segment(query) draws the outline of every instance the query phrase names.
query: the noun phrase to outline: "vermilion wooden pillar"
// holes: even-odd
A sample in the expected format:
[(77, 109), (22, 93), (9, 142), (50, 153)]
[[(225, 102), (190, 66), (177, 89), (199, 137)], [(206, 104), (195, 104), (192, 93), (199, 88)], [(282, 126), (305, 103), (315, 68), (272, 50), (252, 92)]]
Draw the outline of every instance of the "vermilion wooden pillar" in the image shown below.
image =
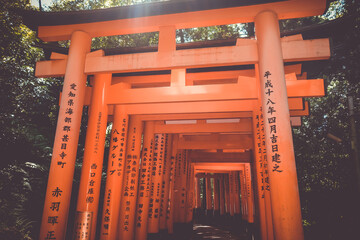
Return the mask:
[(263, 163), (261, 142), (260, 119), (260, 106), (253, 111), (253, 130), (254, 148), (253, 152), (254, 156), (254, 164), (256, 173), (257, 189), (256, 189), (258, 197), (257, 200), (258, 202), (259, 222), (261, 238), (263, 240), (267, 239), (266, 212), (265, 205), (265, 189), (264, 180)]
[(247, 213), (248, 202), (247, 201), (247, 195), (245, 183), (244, 169), (242, 169), (239, 173), (240, 184), (241, 190), (241, 197), (242, 215), (242, 219), (247, 221), (248, 218)]
[(86, 54), (90, 51), (91, 39), (87, 33), (79, 31), (75, 31), (71, 37), (71, 42), (68, 56), (64, 81), (56, 131), (53, 149), (45, 200), (40, 232), (39, 239), (56, 239), (60, 240), (65, 239), (70, 200), (71, 194), (79, 134), (85, 94), (86, 80), (86, 76), (84, 73), (85, 60)]
[(205, 176), (206, 186), (206, 214), (210, 216), (211, 216), (213, 211), (212, 195), (211, 180), (211, 175), (207, 173)]
[[(264, 189), (265, 209), (266, 213), (267, 235), (267, 239), (270, 240), (274, 239), (273, 221), (272, 216), (271, 204), (270, 187), (269, 181), (268, 166), (268, 162), (266, 148), (264, 132), (264, 122), (263, 115), (264, 114), (260, 114), (260, 128), (261, 142), (261, 146), (262, 154), (261, 154), (263, 161), (262, 171), (264, 176), (264, 185), (265, 191)], [(262, 113), (262, 108), (261, 106), (260, 111)]]
[(276, 13), (269, 11), (265, 11), (258, 14), (255, 19), (255, 24), (258, 47), (260, 78), (262, 93), (262, 104), (264, 112), (265, 136), (267, 152), (269, 159), (268, 163), (270, 183), (273, 220), (275, 235), (275, 239), (290, 239), (295, 240), (304, 239), (298, 187), (295, 161), (288, 103), (280, 37), (278, 21)]
[(224, 215), (225, 213), (225, 199), (224, 182), (224, 174), (220, 174), (219, 181), (219, 199), (220, 211), (220, 215)]
[(141, 155), (141, 167), (139, 179), (139, 189), (138, 194), (136, 214), (135, 223), (135, 240), (147, 240), (148, 219), (150, 196), (150, 189), (152, 177), (151, 173), (152, 173), (153, 146), (154, 144), (154, 122), (149, 121), (145, 123), (144, 137), (143, 142), (143, 147)]
[(239, 173), (237, 170), (234, 175), (234, 201), (235, 199), (234, 212), (236, 214), (241, 214), (241, 210), (240, 193), (240, 182)]
[(180, 177), (181, 178), (180, 183), (180, 198), (179, 211), (178, 213), (179, 219), (178, 219), (180, 223), (185, 223), (186, 219), (186, 207), (187, 191), (187, 187), (186, 189), (187, 183), (188, 165), (188, 157), (187, 150), (182, 150), (182, 163)]
[(230, 185), (229, 183), (230, 173), (224, 175), (224, 183), (225, 197), (226, 209), (226, 213), (229, 214), (230, 214)]
[(124, 169), (128, 128), (128, 115), (120, 104), (114, 107), (114, 119), (111, 134), (111, 138), (109, 150), (108, 165), (106, 183), (104, 198), (102, 217), (100, 238), (103, 240), (115, 240), (117, 236), (118, 221), (121, 198), (121, 187), (123, 184)]
[(200, 179), (199, 177), (195, 177), (195, 182), (196, 190), (195, 188), (196, 196), (196, 209), (200, 209), (202, 207), (201, 196), (201, 184)]
[(219, 196), (219, 178), (217, 174), (214, 174), (214, 179), (213, 177), (214, 181), (214, 214), (219, 214), (220, 207)]
[(171, 162), (170, 175), (169, 196), (169, 206), (167, 214), (167, 225), (168, 233), (172, 234), (173, 232), (174, 215), (175, 195), (175, 176), (177, 165), (177, 159), (178, 145), (177, 147), (178, 141), (178, 135), (174, 135), (173, 138), (172, 148), (171, 155)]
[(195, 179), (194, 172), (194, 168), (193, 164), (189, 163), (188, 164), (188, 176), (186, 188), (187, 190), (186, 214), (185, 222), (190, 224), (193, 218), (194, 200), (194, 177)]
[(124, 183), (122, 187), (122, 200), (120, 208), (119, 223), (119, 239), (133, 239), (134, 235), (134, 229), (137, 197), (138, 187), (139, 165), (141, 145), (141, 140), (143, 128), (143, 124), (140, 118), (135, 115), (130, 117), (128, 135), (126, 157), (125, 171), (124, 178)]
[(164, 157), (165, 143), (165, 134), (155, 134), (154, 145), (154, 150), (152, 164), (152, 173), (151, 171), (152, 178), (150, 196), (149, 214), (148, 219), (148, 233), (159, 233), (159, 220), (161, 189), (161, 185), (163, 174), (164, 160), (163, 162)]
[(177, 223), (180, 222), (180, 211), (181, 191), (181, 176), (184, 158), (183, 157), (183, 151), (181, 150), (177, 150), (176, 159), (175, 171), (174, 180), (174, 195), (173, 214), (173, 223)]
[(170, 179), (171, 165), (172, 141), (173, 137), (171, 134), (167, 134), (166, 140), (166, 144), (164, 156), (164, 166), (163, 170), (162, 189), (161, 199), (160, 216), (160, 221), (159, 225), (161, 231), (167, 228), (166, 221), (169, 203), (169, 193)]
[(244, 171), (246, 183), (247, 201), (248, 205), (247, 203), (248, 209), (247, 207), (248, 217), (248, 221), (249, 223), (253, 223), (254, 221), (254, 202), (253, 189), (251, 173), (250, 164), (245, 164)]
[(230, 216), (234, 216), (235, 210), (234, 212), (235, 203), (234, 186), (234, 173), (233, 171), (229, 173), (229, 210)]
[(92, 90), (92, 94), (88, 124), (87, 129), (84, 156), (82, 166), (79, 190), (76, 212), (75, 220), (74, 239), (78, 238), (82, 236), (89, 236), (84, 239), (95, 239), (96, 228), (98, 208), (101, 184), (105, 140), (107, 124), (108, 108), (105, 99), (107, 89), (110, 86), (112, 74), (96, 74), (94, 81), (94, 85)]

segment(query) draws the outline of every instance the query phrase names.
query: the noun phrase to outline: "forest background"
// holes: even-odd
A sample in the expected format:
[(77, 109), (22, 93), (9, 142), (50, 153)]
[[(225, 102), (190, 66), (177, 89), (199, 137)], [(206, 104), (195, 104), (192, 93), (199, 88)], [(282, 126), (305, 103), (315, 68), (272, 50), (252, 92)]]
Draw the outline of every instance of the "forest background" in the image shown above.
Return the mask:
[[(302, 126), (293, 130), (303, 221), (306, 239), (354, 239), (355, 234), (359, 237), (359, 194), (354, 156), (354, 149), (359, 149), (359, 145), (351, 145), (351, 131), (348, 98), (354, 97), (355, 125), (359, 126), (360, 92), (360, 1), (352, 0), (330, 1), (329, 10), (321, 16), (280, 21), (281, 33), (295, 32), (319, 26), (338, 26), (326, 32), (331, 39), (332, 56), (330, 60), (313, 62), (302, 69), (308, 72), (308, 78), (325, 78), (327, 93), (326, 97), (309, 99), (311, 106), (310, 116), (303, 118)], [(36, 37), (36, 33), (27, 28), (22, 22), (17, 10), (26, 9), (40, 10), (27, 0), (0, 0), (0, 154), (0, 239), (37, 239), (40, 223), (50, 163), (58, 111), (58, 100), (62, 85), (62, 78), (34, 78), (35, 62), (45, 58), (47, 52), (38, 47), (41, 43)], [(177, 30), (177, 42), (186, 42), (227, 39), (241, 37), (250, 37), (254, 35), (253, 23)], [(52, 1), (48, 0), (42, 11), (62, 11), (103, 8), (135, 4), (155, 1), (147, 0), (72, 0)], [(92, 48), (138, 47), (156, 45), (158, 40), (156, 32), (93, 39)], [(74, 194), (78, 189), (86, 131), (87, 113), (85, 108), (78, 150), (73, 188)], [(55, 43), (60, 47), (68, 47), (68, 41)], [(359, 137), (360, 131), (358, 126), (355, 131)], [(72, 198), (72, 206), (76, 204), (76, 199)], [(336, 142), (331, 135), (339, 138)]]

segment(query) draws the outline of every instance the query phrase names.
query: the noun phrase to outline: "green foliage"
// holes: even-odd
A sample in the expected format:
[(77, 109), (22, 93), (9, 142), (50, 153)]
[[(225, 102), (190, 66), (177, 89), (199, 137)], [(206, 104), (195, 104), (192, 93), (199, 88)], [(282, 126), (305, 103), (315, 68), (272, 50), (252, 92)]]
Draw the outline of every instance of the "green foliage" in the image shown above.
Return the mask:
[[(348, 101), (348, 96), (354, 96), (355, 112), (359, 114), (360, 106), (360, 64), (358, 60), (360, 56), (359, 48), (360, 34), (358, 30), (360, 26), (359, 15), (360, 6), (358, 1), (335, 1), (331, 3), (329, 12), (322, 16), (309, 19), (315, 22), (321, 22), (340, 17), (347, 19), (346, 24), (332, 33), (332, 57), (324, 63), (308, 65), (308, 78), (325, 78), (327, 93), (325, 97), (309, 99), (311, 106), (310, 117), (303, 117), (303, 126), (294, 130), (294, 142), (301, 199), (302, 199), (303, 217), (306, 221), (305, 230), (308, 239), (344, 239), (354, 234), (354, 225), (359, 224), (359, 219), (354, 214), (357, 210), (356, 199), (359, 199), (357, 192), (355, 166), (354, 160), (350, 154), (351, 150)], [(285, 24), (290, 23), (290, 28), (309, 25), (306, 21), (302, 22), (297, 20), (288, 20), (282, 24), (287, 29)], [(329, 138), (328, 133), (340, 138), (342, 142), (337, 142)], [(357, 128), (357, 135), (360, 136), (360, 132)], [(359, 120), (357, 117), (357, 125)]]
[(20, 0), (12, 1), (0, 0), (0, 31), (1, 35), (0, 42), (0, 124), (0, 152), (1, 156), (0, 169), (0, 239), (29, 239), (31, 232), (37, 227), (41, 211), (50, 157), (56, 118), (56, 103), (60, 85), (59, 81), (51, 79), (38, 79), (34, 77), (34, 63), (42, 57), (42, 50), (32, 47), (37, 41), (34, 33), (22, 24), (21, 18), (11, 10), (30, 8), (27, 1)]

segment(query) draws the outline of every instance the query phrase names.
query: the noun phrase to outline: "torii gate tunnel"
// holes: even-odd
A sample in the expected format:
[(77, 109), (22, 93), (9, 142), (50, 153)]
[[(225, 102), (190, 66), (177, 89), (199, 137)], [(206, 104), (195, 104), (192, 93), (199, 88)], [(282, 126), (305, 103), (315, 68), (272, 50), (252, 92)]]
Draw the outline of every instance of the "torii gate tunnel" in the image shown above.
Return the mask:
[[(36, 77), (64, 76), (63, 88), (39, 239), (65, 239), (68, 218), (75, 219), (73, 239), (95, 239), (96, 231), (101, 239), (144, 239), (161, 231), (173, 233), (175, 224), (192, 223), (194, 209), (206, 209), (207, 214), (228, 215), (241, 215), (243, 220), (253, 224), (259, 229), (261, 239), (293, 240), (304, 239), (291, 127), (301, 125), (301, 116), (309, 114), (309, 104), (302, 98), (324, 96), (324, 83), (322, 79), (306, 79), (306, 73), (301, 73), (301, 62), (330, 58), (329, 39), (302, 40), (301, 35), (280, 38), (278, 19), (298, 18), (322, 14), (326, 9), (326, 0), (285, 0), (229, 1), (199, 0), (195, 1), (170, 1), (99, 10), (64, 13), (40, 13), (33, 22), (38, 31), (38, 37), (45, 41), (71, 40), (68, 56), (53, 52), (50, 60), (37, 62)], [(215, 47), (205, 42), (202, 47), (176, 43), (176, 29), (240, 23), (255, 22), (256, 39), (237, 39), (236, 44)], [(151, 52), (140, 52), (106, 56), (103, 50), (90, 52), (92, 38), (96, 37), (139, 33), (159, 32), (158, 48)], [(88, 105), (90, 110), (76, 211), (69, 214), (69, 208), (83, 105)], [(111, 135), (103, 206), (99, 206), (106, 129), (108, 122), (112, 122)], [(228, 65), (241, 67), (229, 71)], [(87, 86), (87, 75), (91, 80)]]

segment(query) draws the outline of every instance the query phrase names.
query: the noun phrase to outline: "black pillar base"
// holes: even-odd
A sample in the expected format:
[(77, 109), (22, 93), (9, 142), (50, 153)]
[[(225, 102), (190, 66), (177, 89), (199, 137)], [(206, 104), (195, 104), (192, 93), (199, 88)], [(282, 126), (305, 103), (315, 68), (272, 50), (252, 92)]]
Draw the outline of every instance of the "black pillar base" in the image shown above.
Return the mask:
[(177, 239), (175, 240), (182, 239), (180, 240), (190, 239), (192, 234), (193, 234), (193, 222), (188, 222), (190, 223), (174, 223), (174, 238), (171, 239)]
[(214, 211), (211, 209), (206, 209), (206, 216), (210, 218), (212, 218), (214, 214)]
[(166, 240), (171, 239), (167, 229), (161, 229), (159, 232), (159, 236), (158, 240)]
[(159, 240), (160, 238), (160, 233), (148, 233), (147, 238), (147, 240)]

